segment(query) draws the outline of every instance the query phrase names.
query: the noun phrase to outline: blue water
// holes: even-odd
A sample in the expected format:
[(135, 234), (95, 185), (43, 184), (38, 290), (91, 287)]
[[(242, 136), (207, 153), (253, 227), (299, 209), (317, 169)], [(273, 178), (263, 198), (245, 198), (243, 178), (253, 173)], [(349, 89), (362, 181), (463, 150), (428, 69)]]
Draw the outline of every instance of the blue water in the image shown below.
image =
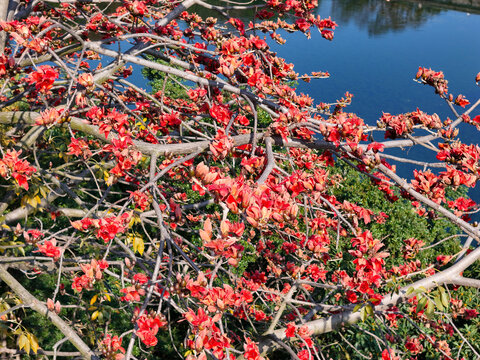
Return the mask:
[[(475, 76), (480, 70), (480, 16), (459, 11), (447, 10), (423, 4), (421, 9), (417, 3), (407, 2), (387, 2), (383, 0), (322, 0), (317, 13), (322, 17), (330, 17), (339, 24), (332, 42), (322, 39), (319, 33), (314, 31), (309, 41), (303, 34), (283, 34), (287, 41), (284, 46), (272, 45), (279, 55), (295, 65), (296, 72), (302, 74), (320, 70), (330, 72), (331, 78), (314, 80), (310, 83), (299, 82), (298, 90), (309, 94), (317, 102), (331, 102), (341, 98), (347, 90), (354, 94), (353, 103), (346, 111), (354, 112), (372, 126), (384, 112), (395, 114), (414, 111), (417, 107), (428, 113), (436, 113), (443, 119), (454, 117), (447, 104), (434, 93), (433, 88), (412, 81), (419, 66), (430, 68), (444, 73), (449, 82), (449, 93), (462, 94), (473, 103), (480, 97), (480, 87), (475, 85)], [(399, 156), (412, 157), (418, 160), (435, 160), (434, 153), (422, 148), (411, 150), (401, 150), (391, 153)], [(479, 143), (479, 133), (473, 126), (463, 125), (459, 136), (466, 143)], [(399, 165), (398, 170), (402, 177), (411, 178), (413, 167)], [(473, 199), (480, 203), (480, 185), (469, 193)], [(383, 134), (375, 136), (376, 141), (383, 141)], [(480, 109), (471, 114), (480, 114)]]
[[(433, 89), (412, 81), (420, 65), (443, 71), (449, 82), (449, 90), (455, 94), (462, 93), (473, 102), (480, 96), (480, 87), (476, 86), (474, 80), (475, 76), (480, 70), (480, 16), (456, 11), (443, 11), (438, 14), (428, 15), (422, 23), (405, 23), (403, 28), (376, 34), (370, 30), (367, 23), (359, 23), (355, 17), (357, 13), (352, 11), (350, 19), (339, 19), (334, 16), (345, 3), (355, 8), (360, 1), (323, 0), (318, 12), (323, 18), (330, 15), (339, 24), (332, 43), (322, 39), (318, 32), (312, 32), (312, 39), (308, 40), (301, 34), (286, 34), (287, 43), (283, 46), (273, 46), (280, 56), (295, 64), (296, 71), (301, 74), (317, 70), (329, 71), (332, 76), (328, 79), (316, 80), (309, 84), (301, 82), (298, 89), (309, 94), (317, 101), (331, 102), (342, 97), (345, 92), (349, 91), (354, 94), (354, 101), (349, 111), (355, 112), (370, 124), (374, 124), (383, 111), (393, 113), (410, 112), (418, 107), (429, 113), (437, 112), (442, 118), (452, 115), (448, 106), (434, 94)], [(373, 3), (382, 3), (386, 6), (397, 7), (400, 3), (380, 0)], [(370, 15), (374, 17), (382, 17), (382, 12)], [(419, 6), (409, 2), (408, 6)], [(423, 5), (425, 13), (429, 7)]]

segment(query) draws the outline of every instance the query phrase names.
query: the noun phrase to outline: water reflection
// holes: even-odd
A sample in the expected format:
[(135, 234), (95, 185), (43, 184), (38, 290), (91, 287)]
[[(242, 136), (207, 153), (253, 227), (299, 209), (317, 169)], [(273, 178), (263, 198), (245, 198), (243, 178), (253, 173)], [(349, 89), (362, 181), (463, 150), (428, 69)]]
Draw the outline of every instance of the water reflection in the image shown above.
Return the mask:
[(422, 6), (422, 2), (387, 2), (384, 0), (337, 0), (332, 2), (331, 14), (333, 19), (338, 23), (346, 24), (353, 21), (359, 28), (366, 29), (370, 36), (376, 36), (391, 32), (401, 31), (407, 28), (417, 28), (428, 20), (444, 11), (442, 9), (429, 6)]
[[(410, 0), (318, 0), (318, 12), (322, 17), (329, 15), (338, 23), (344, 25), (350, 23), (355, 24), (358, 28), (365, 29), (370, 37), (377, 36), (392, 32), (399, 32), (408, 29), (416, 29), (438, 15), (453, 10), (474, 13), (480, 13), (480, 0), (426, 0), (422, 1)], [(251, 8), (247, 10), (226, 10), (228, 16), (240, 18), (247, 24), (254, 19), (256, 9)], [(193, 11), (204, 17), (215, 15), (221, 17), (220, 13), (214, 13), (210, 10), (200, 7), (194, 7)], [(211, 5), (226, 5), (222, 0), (208, 0)], [(250, 5), (262, 5), (264, 1), (253, 1)]]

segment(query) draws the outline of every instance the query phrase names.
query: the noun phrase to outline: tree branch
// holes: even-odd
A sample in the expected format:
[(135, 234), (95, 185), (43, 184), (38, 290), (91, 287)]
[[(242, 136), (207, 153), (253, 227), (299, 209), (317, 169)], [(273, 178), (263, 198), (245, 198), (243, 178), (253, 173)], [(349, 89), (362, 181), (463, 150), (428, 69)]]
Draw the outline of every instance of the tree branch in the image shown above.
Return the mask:
[[(459, 282), (463, 282), (467, 286), (471, 286), (480, 285), (480, 280), (463, 278), (458, 276), (460, 273), (480, 258), (480, 248), (478, 248), (458, 262), (447, 269), (427, 278), (414, 282), (413, 284), (402, 287), (397, 293), (386, 295), (378, 306), (374, 307), (376, 311), (386, 310), (391, 307), (400, 304), (416, 294), (414, 293), (407, 295), (408, 290), (412, 288), (416, 289), (423, 287), (427, 290), (432, 289), (441, 284), (453, 284), (460, 285)], [(361, 320), (361, 311), (352, 312), (354, 308), (331, 316), (306, 323), (313, 336), (317, 336), (334, 331), (342, 327), (356, 323)], [(259, 346), (260, 352), (263, 354), (270, 352), (275, 345), (273, 341), (267, 337), (260, 339)], [(281, 340), (286, 338), (285, 328), (280, 329), (276, 330), (271, 334)]]
[(28, 305), (31, 309), (47, 317), (65, 336), (80, 352), (84, 359), (93, 360), (100, 360), (88, 346), (69, 325), (56, 314), (48, 310), (46, 306), (36, 298), (29, 292), (7, 271), (3, 265), (0, 265), (0, 279), (2, 280), (17, 294), (24, 304)]

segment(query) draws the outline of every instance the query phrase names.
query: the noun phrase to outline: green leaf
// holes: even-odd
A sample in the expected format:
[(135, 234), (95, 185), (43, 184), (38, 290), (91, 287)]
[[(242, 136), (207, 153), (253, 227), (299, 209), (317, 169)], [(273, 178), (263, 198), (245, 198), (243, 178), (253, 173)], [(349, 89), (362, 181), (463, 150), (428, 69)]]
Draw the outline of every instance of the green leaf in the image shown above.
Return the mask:
[(445, 311), (445, 307), (443, 305), (441, 300), (440, 295), (437, 295), (434, 297), (434, 301), (438, 310), (443, 312)]
[(359, 303), (361, 304), (357, 304), (354, 308), (353, 311), (354, 313), (358, 311), (362, 306), (364, 304)]
[(421, 297), (418, 301), (418, 303), (416, 309), (416, 313), (418, 313), (425, 308), (425, 306), (427, 303), (427, 298), (425, 297)]
[(367, 304), (365, 308), (368, 315), (369, 315), (373, 316), (374, 314), (373, 307), (369, 304)]
[(441, 292), (441, 301), (445, 308), (448, 308), (449, 304), (449, 298), (448, 294), (444, 291), (445, 292)]
[(424, 293), (427, 292), (426, 288), (422, 286), (418, 287), (420, 288), (415, 289), (415, 293), (418, 294)]
[(365, 307), (364, 306), (361, 310), (361, 320), (364, 321), (366, 320), (368, 315)]
[(435, 306), (434, 305), (432, 301), (431, 300), (427, 302), (429, 303), (428, 304), (425, 313), (428, 319), (431, 319), (433, 317), (434, 313)]

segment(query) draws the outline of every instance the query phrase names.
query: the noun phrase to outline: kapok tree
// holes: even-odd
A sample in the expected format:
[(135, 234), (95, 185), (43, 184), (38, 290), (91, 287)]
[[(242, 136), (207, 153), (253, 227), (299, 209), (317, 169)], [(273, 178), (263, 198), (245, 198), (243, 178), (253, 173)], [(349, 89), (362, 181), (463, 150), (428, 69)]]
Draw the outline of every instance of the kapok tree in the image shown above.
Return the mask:
[[(315, 15), (316, 0), (270, 0), (261, 4), (210, 4), (200, 0), (178, 2), (155, 0), (113, 2), (101, 0), (23, 1), (1, 1), (0, 111), (1, 244), (0, 277), (3, 282), (0, 313), (8, 354), (25, 353), (92, 359), (123, 359), (158, 358), (165, 347), (188, 359), (258, 359), (289, 357), (294, 359), (369, 358), (396, 359), (423, 356), (446, 359), (479, 356), (475, 330), (478, 301), (471, 296), (478, 287), (479, 229), (468, 219), (477, 204), (461, 195), (463, 187), (474, 187), (479, 177), (480, 147), (460, 142), (458, 126), (467, 122), (470, 131), (480, 128), (480, 116), (472, 114), (480, 100), (472, 105), (461, 95), (450, 95), (443, 73), (420, 67), (416, 81), (429, 85), (452, 108), (453, 120), (417, 110), (401, 115), (383, 114), (374, 127), (346, 109), (352, 95), (327, 105), (294, 90), (293, 82), (329, 76), (323, 71), (299, 77), (293, 67), (270, 50), (269, 41), (284, 42), (281, 33), (318, 29), (326, 40), (332, 40), (336, 22)], [(388, 149), (415, 146), (431, 150), (438, 161), (430, 163), (388, 155)], [(143, 68), (156, 83), (153, 94), (143, 90), (131, 75)], [(397, 161), (419, 166), (408, 182), (394, 171)], [(248, 10), (253, 16), (250, 22), (227, 16), (229, 9)], [(393, 233), (389, 231), (406, 219), (407, 226)], [(198, 16), (204, 8), (213, 16)], [(358, 197), (365, 190), (370, 197)]]

